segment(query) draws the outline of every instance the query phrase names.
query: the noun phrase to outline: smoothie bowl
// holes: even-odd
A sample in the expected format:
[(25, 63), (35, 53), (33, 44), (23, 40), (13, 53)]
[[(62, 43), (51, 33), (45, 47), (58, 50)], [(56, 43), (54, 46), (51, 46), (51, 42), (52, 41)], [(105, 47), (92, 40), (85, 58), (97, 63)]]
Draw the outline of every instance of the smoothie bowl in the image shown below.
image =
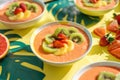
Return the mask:
[(54, 22), (46, 24), (39, 28), (33, 33), (30, 41), (30, 45), (32, 50), (38, 58), (39, 58), (45, 62), (52, 65), (64, 65), (72, 63), (79, 60), (84, 57), (88, 53), (92, 46), (92, 38), (90, 32), (83, 26), (79, 24), (72, 22)]
[(96, 62), (91, 64), (90, 64), (84, 67), (80, 70), (74, 75), (72, 80), (120, 80), (120, 63), (118, 62)]
[(7, 1), (3, 0), (5, 1), (1, 1), (0, 6), (0, 22), (4, 24), (7, 28), (12, 29), (21, 29), (33, 26), (36, 23), (40, 20), (43, 15), (45, 11), (45, 7), (44, 3), (40, 0), (5, 0)]
[(74, 2), (78, 9), (85, 14), (93, 16), (102, 16), (106, 13), (112, 10), (118, 6), (119, 2), (119, 0), (74, 0)]

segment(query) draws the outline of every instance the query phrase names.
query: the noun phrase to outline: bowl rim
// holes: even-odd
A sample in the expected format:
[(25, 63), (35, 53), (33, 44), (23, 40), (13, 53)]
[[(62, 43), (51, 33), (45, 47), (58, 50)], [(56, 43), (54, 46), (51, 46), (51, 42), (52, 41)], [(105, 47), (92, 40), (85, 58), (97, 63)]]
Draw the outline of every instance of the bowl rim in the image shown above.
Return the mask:
[(84, 66), (80, 69), (73, 75), (72, 80), (79, 80), (80, 77), (84, 72), (93, 67), (102, 66), (107, 66), (114, 67), (119, 69), (120, 67), (120, 63), (115, 61), (98, 61), (100, 62), (95, 62), (88, 64)]
[[(32, 2), (36, 2), (37, 3), (41, 6), (42, 6), (43, 10), (43, 12), (39, 15), (31, 19), (26, 21), (14, 22), (10, 22), (4, 21), (0, 19), (0, 23), (1, 22), (5, 24), (16, 24), (14, 25), (19, 24), (23, 24), (29, 22), (31, 22), (37, 19), (42, 16), (45, 12), (46, 9), (45, 6), (44, 2), (40, 0), (32, 0)], [(8, 1), (7, 3), (11, 2), (15, 2), (17, 0), (11, 0), (13, 1)], [(28, 0), (24, 0), (22, 1), (27, 1), (30, 2)]]
[[(103, 10), (89, 10), (90, 11), (94, 11), (95, 12), (100, 11), (98, 12), (103, 12), (114, 9), (114, 8), (118, 6), (120, 1), (118, 0), (114, 0), (116, 1), (116, 5), (115, 3), (114, 7), (111, 7), (107, 9)], [(76, 3), (76, 0), (74, 0), (75, 5), (80, 9), (85, 10), (89, 11), (87, 10), (89, 9), (84, 8), (80, 6)]]
[[(92, 47), (92, 36), (90, 32), (88, 31), (86, 27), (80, 24), (74, 22), (68, 21), (57, 21), (53, 22), (50, 22), (41, 26), (34, 31), (31, 37), (30, 42), (30, 46), (34, 54), (40, 59), (45, 62), (52, 64), (60, 64), (58, 65), (63, 64), (67, 64), (75, 62), (81, 59), (88, 54), (89, 50), (90, 51)], [(37, 34), (38, 33), (49, 25), (54, 24), (64, 24), (65, 23), (66, 24), (73, 25), (78, 28), (79, 28), (84, 31), (87, 35), (89, 39), (89, 46), (87, 51), (80, 57), (70, 61), (62, 62), (57, 62), (51, 61), (41, 57), (41, 56), (37, 54), (33, 47), (33, 44), (32, 44), (34, 41), (34, 39)]]

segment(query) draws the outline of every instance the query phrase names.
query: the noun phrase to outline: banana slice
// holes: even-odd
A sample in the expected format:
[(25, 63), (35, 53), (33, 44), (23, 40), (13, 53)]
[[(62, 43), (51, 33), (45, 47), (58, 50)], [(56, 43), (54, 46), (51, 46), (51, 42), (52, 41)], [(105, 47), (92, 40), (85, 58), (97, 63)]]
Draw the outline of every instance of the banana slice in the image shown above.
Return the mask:
[(10, 21), (11, 20), (16, 20), (17, 18), (17, 16), (15, 15), (13, 16), (8, 17)]
[(68, 45), (66, 44), (63, 45), (65, 46), (57, 50), (54, 54), (57, 55), (61, 55), (67, 53), (68, 47)]
[(19, 20), (24, 19), (24, 14), (25, 13), (21, 12), (20, 13), (16, 15), (18, 21)]
[(68, 45), (67, 43), (68, 47), (68, 49), (66, 50), (70, 51), (74, 49), (74, 45), (73, 41), (69, 40), (67, 40)]
[(31, 13), (31, 11), (27, 10), (24, 12), (24, 18), (26, 18), (30, 17)]

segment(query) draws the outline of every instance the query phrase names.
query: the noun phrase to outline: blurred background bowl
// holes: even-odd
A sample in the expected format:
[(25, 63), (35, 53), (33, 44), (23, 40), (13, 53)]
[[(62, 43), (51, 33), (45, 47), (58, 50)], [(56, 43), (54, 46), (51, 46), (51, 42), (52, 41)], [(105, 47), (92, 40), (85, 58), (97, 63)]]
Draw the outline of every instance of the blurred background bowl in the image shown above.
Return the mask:
[[(98, 72), (97, 74), (99, 73), (99, 71), (101, 72), (101, 71), (108, 71), (109, 72), (109, 71), (113, 71), (111, 69), (114, 69), (114, 71), (113, 72), (117, 71), (118, 72), (120, 71), (120, 63), (119, 62), (115, 62), (115, 61), (102, 61), (102, 62), (94, 62), (94, 63), (91, 63), (85, 66), (76, 72), (75, 75), (74, 74), (72, 80), (80, 80), (79, 78), (84, 74), (85, 74), (85, 72), (87, 72), (88, 70), (92, 69), (92, 72), (89, 71), (90, 74), (89, 75), (88, 74), (86, 74), (87, 80), (93, 80), (93, 79), (90, 79), (90, 77), (88, 78), (87, 75), (90, 76), (93, 78), (93, 76), (96, 78), (97, 77), (96, 74), (93, 75), (90, 75), (93, 74), (93, 69), (95, 69), (94, 67), (99, 67), (101, 70), (96, 70), (94, 71), (95, 72), (95, 71)], [(103, 67), (105, 67), (104, 69)], [(101, 67), (101, 68), (100, 68)], [(85, 79), (86, 80), (86, 79)], [(97, 80), (97, 79), (96, 80)]]
[[(74, 22), (67, 21), (63, 22), (64, 21), (59, 21), (57, 22), (51, 22), (44, 25), (40, 27), (35, 31), (33, 33), (30, 40), (30, 45), (32, 50), (38, 58), (47, 63), (51, 65), (58, 66), (62, 66), (66, 65), (71, 64), (81, 59), (86, 56), (89, 52), (92, 46), (92, 38), (91, 34), (88, 30), (88, 29), (84, 27), (86, 26), (83, 26)], [(35, 42), (34, 44), (35, 40), (35, 39), (37, 35), (38, 34), (42, 31), (49, 26), (49, 27), (53, 27), (50, 25), (55, 25), (53, 24), (58, 24), (59, 25), (60, 24), (69, 26), (67, 25), (71, 26), (69, 27), (73, 26), (81, 30), (85, 33), (88, 38), (87, 40), (89, 41), (87, 50), (84, 52), (86, 53), (84, 53), (80, 56), (77, 58), (73, 60), (63, 62), (57, 61), (59, 62), (49, 60), (44, 58), (39, 55), (41, 53), (38, 53), (34, 47)], [(36, 43), (41, 43), (41, 41), (40, 41)], [(51, 33), (48, 31), (46, 31), (50, 33), (49, 34)], [(44, 33), (43, 35), (45, 36)], [(74, 55), (76, 55), (75, 53)]]
[[(74, 2), (76, 6), (80, 11), (81, 12), (88, 15), (93, 16), (102, 16), (110, 11), (114, 9), (118, 6), (119, 2), (119, 0), (113, 0), (115, 1), (115, 5), (111, 6), (105, 5), (109, 7), (108, 8), (102, 9), (98, 8), (100, 9), (94, 8), (89, 7), (91, 6), (88, 7), (84, 6), (82, 2), (82, 0), (74, 0)], [(79, 2), (78, 3), (78, 1), (79, 1)]]
[[(29, 2), (34, 2), (38, 4), (42, 7), (43, 10), (41, 14), (40, 14), (36, 17), (33, 18), (29, 20), (21, 21), (15, 22), (11, 22), (5, 21), (0, 19), (0, 22), (4, 25), (9, 29), (22, 29), (30, 27), (34, 25), (36, 24), (34, 23), (36, 23), (41, 19), (45, 12), (45, 5), (43, 1), (41, 0), (22, 0), (25, 1), (29, 1), (27, 2), (31, 1)], [(2, 9), (7, 3), (12, 2), (19, 1), (21, 0), (1, 0), (0, 3), (0, 9)]]

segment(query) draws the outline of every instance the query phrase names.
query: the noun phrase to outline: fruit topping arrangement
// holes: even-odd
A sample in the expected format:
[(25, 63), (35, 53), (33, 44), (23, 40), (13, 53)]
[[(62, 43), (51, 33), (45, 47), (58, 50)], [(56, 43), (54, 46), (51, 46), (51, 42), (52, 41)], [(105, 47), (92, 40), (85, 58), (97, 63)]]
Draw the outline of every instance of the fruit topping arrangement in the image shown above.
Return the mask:
[(111, 3), (113, 1), (111, 0), (82, 0), (82, 1), (84, 5), (84, 6), (91, 7), (98, 7), (105, 6)]
[(19, 20), (27, 18), (31, 16), (31, 13), (36, 13), (38, 11), (38, 7), (37, 4), (28, 2), (14, 2), (10, 5), (9, 6), (7, 10), (6, 10), (5, 14), (8, 18), (10, 20)]
[(100, 37), (99, 45), (103, 47), (107, 47), (108, 51), (114, 56), (120, 59), (120, 14), (113, 14), (114, 16), (113, 20), (109, 22), (106, 26), (107, 27), (101, 27), (95, 28), (93, 32), (98, 36)]
[(6, 56), (7, 52), (9, 49), (9, 42), (8, 38), (4, 35), (0, 33), (0, 59), (1, 59)]
[(74, 49), (74, 43), (79, 44), (80, 44), (84, 41), (85, 37), (84, 39), (83, 34), (81, 34), (77, 28), (73, 27), (66, 28), (62, 27), (58, 27), (53, 34), (47, 34), (44, 39), (42, 45), (43, 50), (48, 53), (51, 53), (57, 55), (61, 55), (66, 53)]
[(100, 73), (97, 78), (97, 80), (120, 80), (120, 73), (116, 74), (113, 73), (108, 71), (104, 71), (100, 72)]

